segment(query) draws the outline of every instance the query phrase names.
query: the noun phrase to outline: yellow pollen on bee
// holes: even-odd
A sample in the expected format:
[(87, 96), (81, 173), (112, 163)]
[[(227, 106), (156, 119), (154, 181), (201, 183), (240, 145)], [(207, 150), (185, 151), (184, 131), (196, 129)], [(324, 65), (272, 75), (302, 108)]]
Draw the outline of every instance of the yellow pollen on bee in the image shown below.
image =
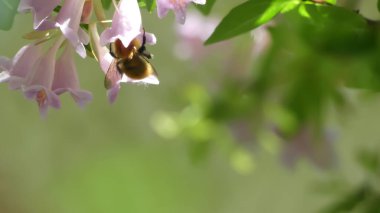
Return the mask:
[(45, 91), (46, 90), (41, 90), (37, 93), (36, 100), (37, 102), (40, 107), (47, 102), (47, 95)]

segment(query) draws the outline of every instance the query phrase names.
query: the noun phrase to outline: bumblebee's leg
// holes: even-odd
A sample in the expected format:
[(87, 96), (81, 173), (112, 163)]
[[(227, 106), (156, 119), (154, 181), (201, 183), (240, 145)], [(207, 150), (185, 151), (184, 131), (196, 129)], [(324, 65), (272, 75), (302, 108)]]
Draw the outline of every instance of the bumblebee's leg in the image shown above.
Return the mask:
[(119, 60), (118, 62), (117, 60), (116, 67), (118, 71), (121, 75), (123, 74), (122, 70), (122, 66), (124, 66), (123, 62), (124, 64), (124, 60)]
[(117, 58), (112, 49), (112, 44), (110, 44), (109, 47), (109, 52), (113, 58)]

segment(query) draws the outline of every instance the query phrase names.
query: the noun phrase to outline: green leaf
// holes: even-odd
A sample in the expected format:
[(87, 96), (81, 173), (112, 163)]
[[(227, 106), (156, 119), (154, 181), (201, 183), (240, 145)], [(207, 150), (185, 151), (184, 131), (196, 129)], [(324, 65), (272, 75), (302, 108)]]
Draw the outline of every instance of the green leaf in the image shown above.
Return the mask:
[(252, 0), (241, 4), (230, 11), (217, 27), (213, 33), (208, 39), (205, 43), (206, 45), (225, 40), (249, 31), (269, 21), (284, 9), (289, 7), (290, 4), (294, 9), (294, 5), (301, 2), (298, 0)]
[(144, 8), (145, 7), (150, 14), (156, 7), (156, 1), (154, 0), (138, 0), (139, 6), (140, 7)]
[(154, 0), (145, 0), (147, 10), (149, 10), (147, 11), (151, 13), (155, 8), (156, 6), (156, 1)]
[(367, 199), (371, 192), (371, 190), (368, 185), (364, 185), (360, 187), (342, 197), (336, 202), (323, 211), (321, 212), (326, 213), (349, 212), (353, 212), (354, 209), (361, 203)]
[(325, 0), (326, 2), (334, 5), (336, 4), (336, 0)]
[(380, 13), (380, 0), (378, 0), (377, 3), (377, 8)]
[(336, 54), (340, 55), (345, 54), (358, 54), (370, 51), (375, 47), (377, 37), (368, 26), (366, 20), (358, 14), (350, 10), (341, 7), (309, 4), (304, 4), (304, 11), (303, 20), (305, 24), (300, 30), (303, 36), (302, 37), (308, 44), (312, 45), (314, 49), (324, 52), (326, 54)]
[(12, 26), (14, 18), (17, 12), (17, 8), (19, 3), (19, 0), (0, 0), (0, 29), (5, 30), (9, 30)]
[(357, 158), (358, 161), (363, 168), (369, 172), (373, 173), (374, 174), (378, 173), (380, 170), (380, 156), (378, 152), (377, 151), (368, 149), (369, 150), (362, 150), (358, 153)]
[(195, 7), (204, 15), (208, 15), (211, 11), (212, 8), (216, 1), (217, 0), (207, 0), (206, 4), (205, 5), (195, 4)]
[(101, 0), (101, 1), (103, 8), (108, 10), (110, 8), (112, 0)]
[(145, 0), (138, 0), (139, 7), (146, 7), (146, 5)]

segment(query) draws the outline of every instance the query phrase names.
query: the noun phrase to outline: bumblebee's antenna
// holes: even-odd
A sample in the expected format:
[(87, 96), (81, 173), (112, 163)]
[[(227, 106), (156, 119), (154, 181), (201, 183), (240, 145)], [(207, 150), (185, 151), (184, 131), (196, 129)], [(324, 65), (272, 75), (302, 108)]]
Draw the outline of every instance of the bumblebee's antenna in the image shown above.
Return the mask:
[(138, 52), (147, 58), (150, 59), (154, 56), (153, 55), (149, 53), (146, 49), (145, 45), (146, 43), (145, 28), (143, 28), (143, 33), (142, 44), (140, 48), (139, 47)]

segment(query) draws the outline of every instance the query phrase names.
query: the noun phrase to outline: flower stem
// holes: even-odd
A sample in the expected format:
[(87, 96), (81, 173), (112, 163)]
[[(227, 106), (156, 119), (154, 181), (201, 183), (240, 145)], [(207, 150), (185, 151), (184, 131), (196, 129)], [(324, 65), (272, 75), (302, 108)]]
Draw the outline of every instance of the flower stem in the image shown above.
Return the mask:
[(107, 19), (106, 18), (105, 12), (102, 5), (101, 0), (95, 0), (93, 1), (95, 14), (98, 21), (99, 21), (103, 28), (106, 28), (107, 26), (107, 24), (103, 22)]

